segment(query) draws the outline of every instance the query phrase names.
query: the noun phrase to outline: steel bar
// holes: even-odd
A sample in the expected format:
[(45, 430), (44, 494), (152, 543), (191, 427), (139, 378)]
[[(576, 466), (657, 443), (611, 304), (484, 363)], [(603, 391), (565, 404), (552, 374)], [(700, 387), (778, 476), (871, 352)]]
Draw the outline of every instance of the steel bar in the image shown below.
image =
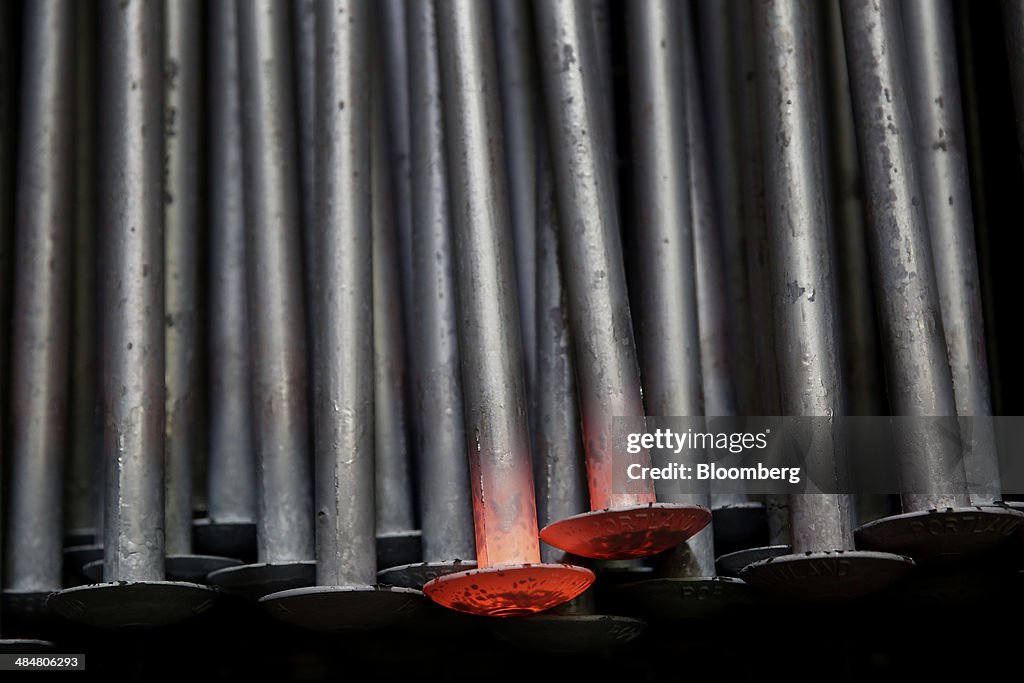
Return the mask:
[[(700, 417), (704, 413), (695, 266), (687, 99), (690, 93), (685, 64), (688, 26), (685, 6), (667, 0), (641, 0), (628, 5), (626, 15), (631, 90), (635, 229), (643, 270), (638, 277), (639, 351), (647, 415)], [(658, 579), (625, 584), (618, 593), (662, 618), (694, 617), (741, 604), (748, 588), (738, 579), (715, 577), (713, 530), (710, 525), (661, 557)], [(660, 481), (658, 500), (710, 508), (709, 489), (683, 494), (674, 482)], [(665, 466), (677, 458), (656, 451), (652, 456), (656, 466)], [(678, 461), (694, 467), (701, 457), (693, 450)]]
[(910, 98), (925, 211), (928, 225), (957, 415), (971, 419), (973, 441), (963, 454), (971, 503), (990, 506), (1002, 496), (993, 422), (986, 420), (992, 413), (977, 256), (976, 252), (964, 122), (962, 112), (951, 2), (912, 1), (901, 3), (911, 86)]
[(436, 9), (443, 96), (447, 165), (454, 231), (452, 241), (460, 246), (455, 275), (461, 312), (458, 327), (465, 424), (474, 515), (478, 569), (437, 577), (423, 587), (433, 601), (460, 611), (495, 616), (524, 614), (546, 609), (574, 598), (591, 584), (595, 575), (585, 568), (562, 564), (541, 564), (523, 378), (522, 344), (514, 276), (510, 208), (508, 203), (503, 138), (497, 93), (486, 85), (497, 81), (490, 5), (469, 0), (437, 0)]
[(406, 29), (408, 34), (410, 107), (418, 113), (417, 124), (411, 131), (412, 210), (414, 323), (413, 392), (418, 437), (414, 448), (418, 455), (419, 494), (423, 563), (390, 568), (378, 573), (382, 583), (419, 588), (434, 577), (475, 567), (475, 549), (459, 366), (453, 252), (444, 147), (443, 119), (437, 42), (433, 2), (407, 2)]
[[(802, 0), (774, 0), (755, 6), (760, 107), (765, 130), (774, 132), (764, 140), (766, 203), (773, 269), (772, 295), (777, 332), (783, 414), (832, 418), (846, 414), (846, 398), (842, 382), (837, 316), (838, 305), (830, 217), (822, 167), (820, 112), (813, 9)], [(804, 599), (832, 600), (858, 597), (883, 589), (904, 576), (914, 566), (910, 559), (889, 553), (854, 552), (852, 501), (848, 494), (803, 493), (789, 497), (794, 554), (754, 563), (741, 571), (741, 577), (761, 587)], [(838, 447), (830, 430), (813, 434), (807, 466), (814, 482), (833, 481), (841, 490), (845, 475), (845, 454)]]
[(164, 83), (164, 224), (165, 426), (164, 448), (165, 486), (165, 571), (170, 580), (201, 581), (212, 571), (241, 563), (237, 560), (211, 555), (195, 555), (192, 551), (192, 470), (197, 441), (195, 412), (199, 387), (196, 362), (198, 341), (198, 282), (199, 176), (198, 172), (200, 132), (199, 105), (200, 58), (199, 49), (200, 7), (196, 0), (178, 0), (164, 3), (164, 57), (166, 68)]
[[(18, 110), (18, 80), (19, 42), (16, 38), (17, 21), (19, 6), (15, 3), (4, 3), (0, 8), (0, 331), (0, 375), (7, 377), (9, 357), (10, 329), (10, 308), (13, 285), (13, 244)], [(0, 415), (7, 415), (7, 386), (0, 385)]]
[[(376, 526), (378, 565), (382, 568), (409, 564), (421, 560), (421, 533), (415, 526), (410, 456), (408, 444), (407, 399), (411, 394), (407, 389), (406, 349), (398, 252), (402, 246), (397, 234), (390, 172), (391, 168), (386, 127), (374, 123), (371, 133), (371, 185), (373, 340), (375, 452)], [(381, 88), (375, 88), (372, 96), (370, 120), (383, 123), (385, 102)], [(380, 59), (373, 59), (378, 82), (384, 82)]]
[(515, 253), (515, 267), (525, 367), (526, 388), (531, 408), (534, 401), (533, 387), (536, 370), (536, 324), (534, 312), (535, 301), (536, 185), (534, 176), (536, 165), (535, 135), (537, 78), (530, 13), (529, 0), (497, 0), (493, 5), (494, 30), (506, 149), (505, 153)]
[(209, 5), (209, 145), (209, 260), (208, 307), (217, 313), (209, 316), (208, 348), (209, 416), (207, 478), (208, 518), (195, 521), (193, 533), (197, 551), (252, 561), (256, 553), (257, 496), (252, 391), (250, 380), (251, 358), (246, 278), (246, 217), (243, 176), (237, 13), (234, 0), (213, 0)]
[[(304, 282), (307, 302), (311, 300), (319, 280), (315, 271), (317, 249), (315, 223), (315, 171), (316, 167), (315, 152), (315, 84), (316, 0), (292, 0), (291, 4), (291, 17), (294, 75), (296, 87), (296, 116), (300, 187), (300, 212), (302, 227)], [(311, 311), (307, 311), (306, 332), (310, 347), (314, 346)], [(315, 358), (315, 351), (309, 355)]]
[(928, 216), (920, 198), (922, 193), (912, 115), (906, 98), (896, 94), (911, 93), (899, 6), (891, 2), (873, 3), (843, 0), (841, 7), (861, 160), (866, 180), (869, 221), (869, 244), (878, 295), (890, 401), (894, 414), (918, 419), (904, 420), (899, 465), (904, 513), (869, 523), (858, 530), (858, 543), (872, 548), (905, 552), (917, 558), (962, 555), (984, 549), (1016, 531), (1024, 517), (1008, 510), (970, 508), (959, 442), (941, 432), (957, 429), (955, 424), (944, 424), (942, 431), (933, 425), (935, 417), (956, 416), (953, 384), (943, 331), (939, 294), (928, 235)]
[[(614, 181), (606, 151), (608, 123), (602, 115), (592, 22), (584, 2), (536, 1), (535, 20), (543, 74), (548, 131), (550, 135), (566, 269), (566, 288), (576, 356), (589, 484), (591, 512), (555, 522), (541, 531), (544, 541), (578, 555), (602, 559), (626, 559), (650, 555), (673, 546), (702, 529), (710, 520), (710, 512), (701, 507), (655, 503), (654, 489), (647, 481), (634, 492), (613, 492), (613, 417), (643, 417), (639, 372), (629, 310), (614, 191)], [(649, 465), (649, 454), (640, 456)]]
[(244, 190), (247, 231), (247, 293), (251, 351), (251, 373), (257, 481), (257, 564), (214, 571), (207, 580), (223, 589), (254, 597), (314, 583), (312, 485), (310, 469), (305, 318), (302, 298), (301, 235), (293, 90), (288, 8), (283, 2), (237, 2), (241, 86)]
[[(317, 6), (317, 214), (318, 274), (321, 279), (314, 302), (315, 318), (317, 387), (314, 406), (315, 434), (317, 532), (316, 536), (317, 586), (272, 593), (260, 601), (273, 616), (293, 624), (328, 631), (382, 627), (398, 620), (415, 606), (418, 590), (375, 586), (377, 569), (374, 500), (375, 460), (373, 411), (375, 382), (374, 278), (374, 230), (371, 226), (371, 186), (384, 184), (387, 166), (378, 169), (376, 183), (366, 171), (371, 165), (369, 69), (369, 4), (362, 0), (325, 0)], [(383, 152), (385, 146), (379, 118), (374, 151)]]
[(159, 3), (126, 5), (110, 0), (101, 4), (102, 85), (101, 126), (101, 213), (103, 260), (112, 273), (104, 284), (102, 299), (106, 482), (103, 583), (68, 589), (51, 595), (47, 605), (66, 618), (102, 626), (167, 624), (195, 615), (212, 604), (215, 593), (197, 584), (164, 581), (164, 325), (162, 148), (163, 144), (162, 7)]
[[(546, 131), (538, 124), (536, 143), (537, 158), (536, 269), (537, 388), (535, 450), (537, 507), (539, 522), (544, 525), (588, 510), (587, 489), (575, 378), (573, 348), (564, 303), (558, 251), (558, 221)], [(492, 632), (501, 639), (528, 649), (567, 654), (606, 654), (636, 639), (646, 628), (645, 622), (631, 617), (596, 613), (594, 590), (590, 589), (575, 598), (544, 613), (515, 619), (498, 620), (491, 625)], [(579, 561), (569, 553), (542, 542), (541, 555), (543, 561), (550, 563)]]
[(9, 489), (10, 499), (5, 540), (7, 564), (3, 595), (12, 611), (29, 614), (41, 612), (48, 593), (62, 588), (62, 487), (67, 437), (71, 266), (74, 212), (74, 110), (75, 7), (69, 0), (35, 4), (25, 8), (16, 203), (15, 278), (11, 354), (11, 397)]
[(1019, 0), (1003, 0), (1002, 5), (1006, 46), (1011, 78), (1014, 104), (1016, 115), (1016, 125), (1021, 162), (1024, 166), (1024, 3)]
[[(738, 414), (739, 401), (737, 397), (738, 369), (740, 365), (731, 331), (735, 324), (729, 305), (726, 268), (716, 193), (715, 174), (705, 171), (713, 168), (709, 146), (704, 102), (691, 17), (684, 13), (683, 21), (687, 96), (685, 100), (687, 119), (690, 166), (703, 171), (690, 174), (690, 185), (698, 316), (699, 322), (704, 410), (707, 416), (733, 416)], [(750, 500), (743, 482), (737, 482), (726, 491), (719, 491), (721, 483), (713, 482), (710, 497), (714, 517), (713, 528), (717, 547), (729, 549), (763, 543), (765, 520), (764, 505)]]

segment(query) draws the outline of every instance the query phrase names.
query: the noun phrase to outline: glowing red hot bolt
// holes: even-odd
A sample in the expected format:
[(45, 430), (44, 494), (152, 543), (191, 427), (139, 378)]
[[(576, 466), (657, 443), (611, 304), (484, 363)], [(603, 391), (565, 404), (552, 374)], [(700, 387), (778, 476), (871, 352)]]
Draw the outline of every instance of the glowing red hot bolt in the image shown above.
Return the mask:
[(574, 598), (590, 585), (595, 577), (589, 569), (564, 564), (541, 564), (522, 372), (522, 351), (512, 264), (510, 211), (507, 199), (502, 135), (496, 88), (496, 74), (490, 6), (473, 0), (440, 0), (436, 7), (455, 243), (459, 246), (456, 270), (460, 304), (459, 333), (465, 420), (475, 523), (478, 569), (442, 576), (427, 583), (423, 589), (434, 602), (462, 611), (491, 616), (519, 615), (544, 610)]
[[(535, 4), (537, 35), (543, 69), (548, 130), (551, 138), (560, 222), (564, 245), (566, 289), (576, 355), (591, 504), (591, 511), (549, 524), (542, 532), (543, 541), (577, 555), (602, 559), (627, 559), (651, 555), (674, 546), (706, 526), (711, 516), (705, 507), (656, 503), (651, 481), (636, 482), (632, 492), (613, 492), (613, 417), (643, 416), (640, 382), (628, 303), (610, 161), (603, 147), (607, 141), (607, 123), (602, 115), (592, 19), (584, 3), (543, 0)], [(650, 465), (649, 455), (641, 454), (642, 465)]]

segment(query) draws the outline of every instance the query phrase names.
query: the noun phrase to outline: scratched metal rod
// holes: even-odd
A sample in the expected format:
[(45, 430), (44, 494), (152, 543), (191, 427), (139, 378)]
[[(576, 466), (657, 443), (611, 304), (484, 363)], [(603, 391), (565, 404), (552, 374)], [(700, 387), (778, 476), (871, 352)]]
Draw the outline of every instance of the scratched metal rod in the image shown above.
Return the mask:
[[(291, 4), (292, 43), (294, 52), (293, 62), (295, 72), (296, 94), (295, 98), (300, 182), (300, 211), (302, 226), (306, 301), (311, 301), (318, 281), (315, 272), (317, 246), (315, 240), (315, 76), (315, 0), (294, 0)], [(312, 330), (311, 314), (307, 313), (307, 335), (310, 347), (314, 346)]]
[(110, 271), (102, 292), (104, 443), (106, 479), (103, 582), (54, 593), (46, 604), (64, 617), (94, 625), (111, 626), (168, 624), (191, 616), (208, 608), (216, 594), (193, 583), (165, 581), (164, 560), (164, 355), (165, 341), (164, 294), (163, 93), (163, 8), (159, 3), (125, 5), (114, 0), (101, 3), (101, 191), (102, 261)]
[[(536, 144), (536, 268), (537, 361), (534, 454), (538, 519), (544, 524), (585, 512), (589, 508), (572, 345), (564, 303), (558, 251), (558, 221), (546, 129), (538, 124)], [(645, 630), (646, 624), (639, 619), (596, 613), (595, 591), (589, 590), (572, 600), (544, 613), (521, 619), (498, 620), (491, 624), (492, 630), (499, 638), (530, 649), (550, 652), (597, 655), (609, 653), (635, 639)], [(580, 561), (561, 549), (541, 543), (541, 558), (548, 563)]]
[(196, 520), (194, 527), (196, 548), (202, 552), (249, 559), (255, 555), (257, 508), (252, 391), (250, 380), (251, 357), (246, 292), (246, 216), (244, 200), (237, 15), (234, 0), (213, 0), (209, 5), (209, 183), (209, 264), (208, 317), (209, 427), (207, 478), (208, 519)]
[[(392, 180), (386, 126), (374, 123), (371, 135), (371, 203), (373, 283), (372, 295), (373, 313), (374, 416), (376, 461), (375, 482), (376, 528), (378, 563), (381, 568), (409, 564), (421, 559), (421, 532), (416, 529), (410, 463), (407, 401), (412, 395), (407, 389), (405, 334), (399, 253), (403, 246), (398, 237)], [(382, 88), (374, 88), (371, 104), (371, 121), (386, 122)], [(374, 59), (372, 67), (379, 83), (384, 83), (381, 59)]]
[(523, 374), (522, 343), (514, 275), (511, 215), (507, 192), (504, 142), (497, 89), (489, 86), (497, 81), (491, 6), (474, 0), (440, 0), (435, 4), (443, 97), (446, 153), (453, 224), (453, 243), (459, 246), (455, 273), (460, 309), (458, 328), (464, 416), (474, 516), (478, 568), (434, 578), (423, 589), (434, 602), (462, 611), (491, 616), (523, 615), (552, 607), (574, 598), (592, 583), (595, 575), (587, 569), (563, 564), (541, 564)]
[[(904, 440), (898, 452), (904, 514), (878, 520), (858, 529), (858, 542), (866, 547), (898, 550), (917, 557), (966, 554), (983, 549), (1013, 533), (1024, 520), (1024, 515), (995, 508), (971, 509), (959, 441), (947, 433), (956, 430), (955, 422), (943, 421), (943, 429), (936, 429), (935, 416), (956, 417), (953, 384), (941, 320), (941, 309), (928, 232), (928, 217), (920, 199), (924, 196), (916, 151), (912, 115), (904, 93), (913, 94), (905, 56), (899, 4), (892, 2), (871, 3), (861, 0), (843, 0), (841, 8), (860, 150), (865, 175), (869, 213), (869, 245), (876, 279), (890, 400), (894, 415), (909, 416), (898, 425)], [(929, 533), (932, 528), (941, 528), (943, 533)]]
[(533, 396), (534, 375), (536, 371), (535, 287), (536, 201), (535, 196), (536, 142), (535, 127), (537, 104), (537, 78), (530, 13), (529, 0), (497, 0), (493, 5), (494, 28), (506, 147), (507, 171), (515, 250), (515, 265), (525, 365), (527, 395)]
[[(772, 252), (774, 317), (776, 322), (783, 413), (787, 415), (832, 417), (846, 415), (846, 398), (841, 376), (836, 283), (829, 209), (822, 166), (820, 113), (813, 8), (800, 0), (773, 0), (755, 5), (753, 33), (757, 38), (757, 61), (761, 116), (766, 130), (775, 132), (763, 140), (767, 218)], [(852, 500), (849, 494), (812, 492), (790, 496), (793, 554), (749, 564), (740, 576), (755, 585), (805, 599), (830, 599), (858, 597), (884, 588), (905, 575), (914, 565), (909, 558), (886, 553), (854, 551)], [(828, 431), (813, 431), (808, 461), (808, 481), (829, 482), (824, 488), (842, 489), (846, 456)]]
[[(316, 478), (316, 585), (268, 594), (260, 601), (276, 618), (311, 629), (332, 631), (383, 626), (407, 613), (421, 594), (416, 589), (375, 587), (377, 566), (375, 504), (375, 423), (373, 418), (375, 383), (374, 287), (375, 279), (373, 215), (371, 207), (371, 188), (386, 184), (387, 165), (380, 164), (375, 181), (368, 170), (386, 151), (383, 117), (375, 117), (371, 133), (369, 54), (370, 4), (362, 0), (325, 0), (317, 5), (317, 91), (316, 96), (318, 273), (322, 281), (314, 301), (317, 356), (314, 369), (318, 376), (314, 405)], [(371, 159), (371, 145), (380, 156)]]
[(310, 473), (306, 345), (301, 262), (301, 232), (292, 64), (287, 5), (269, 0), (237, 2), (242, 115), (243, 167), (246, 223), (247, 291), (252, 368), (251, 373), (257, 480), (257, 564), (214, 571), (207, 580), (225, 589), (256, 597), (278, 590), (311, 584), (314, 580), (313, 543), (312, 478)]
[(988, 506), (1002, 497), (994, 427), (989, 419), (992, 410), (977, 257), (975, 243), (964, 120), (962, 113), (952, 3), (923, 0), (908, 0), (901, 4), (911, 84), (911, 111), (914, 121), (925, 213), (927, 217), (947, 351), (951, 370), (957, 415), (971, 418), (972, 446), (963, 454), (971, 502)]
[(443, 120), (434, 8), (432, 2), (411, 2), (407, 5), (410, 105), (417, 114), (417, 124), (411, 130), (412, 217), (414, 297), (413, 394), (416, 415), (419, 492), (423, 563), (390, 568), (378, 573), (383, 583), (417, 588), (439, 575), (473, 568), (476, 560), (459, 365), (453, 253), (445, 160)]
[(236, 560), (208, 555), (194, 555), (192, 551), (192, 468), (196, 439), (196, 395), (199, 390), (196, 363), (198, 340), (198, 279), (197, 252), (199, 221), (199, 97), (200, 57), (199, 50), (200, 8), (197, 0), (177, 0), (164, 3), (164, 59), (167, 66), (165, 80), (164, 217), (165, 385), (165, 535), (166, 573), (171, 580), (203, 581), (210, 571), (240, 563)]
[[(702, 529), (710, 520), (710, 513), (701, 507), (655, 503), (653, 483), (645, 480), (628, 492), (613, 491), (613, 418), (644, 416), (639, 373), (628, 301), (611, 165), (606, 151), (608, 122), (602, 112), (592, 18), (585, 2), (538, 1), (534, 6), (544, 83), (548, 133), (551, 137), (560, 221), (564, 242), (566, 288), (576, 354), (590, 494), (591, 512), (558, 521), (541, 531), (544, 541), (578, 555), (604, 559), (627, 559), (650, 555), (673, 546)], [(641, 467), (651, 462), (648, 453), (640, 454)]]
[(1002, 4), (1005, 38), (1016, 117), (1016, 125), (1021, 161), (1024, 165), (1024, 3), (1020, 0), (1003, 0)]
[(75, 5), (69, 0), (61, 0), (25, 6), (16, 200), (15, 279), (11, 356), (11, 395), (17, 407), (11, 411), (9, 503), (6, 539), (7, 570), (3, 590), (14, 611), (39, 611), (49, 593), (62, 587), (62, 488), (67, 435), (69, 360), (71, 257), (74, 187), (74, 113)]

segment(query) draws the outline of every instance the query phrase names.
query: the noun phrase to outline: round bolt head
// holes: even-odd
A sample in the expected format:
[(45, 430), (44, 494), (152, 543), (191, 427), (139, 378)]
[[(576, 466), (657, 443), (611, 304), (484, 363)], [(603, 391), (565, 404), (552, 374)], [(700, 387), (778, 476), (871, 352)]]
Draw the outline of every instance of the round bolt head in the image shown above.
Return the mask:
[(314, 586), (281, 591), (262, 597), (259, 602), (272, 616), (284, 622), (307, 629), (325, 632), (368, 630), (382, 628), (411, 617), (423, 600), (423, 593), (413, 589), (385, 586)]
[(388, 568), (377, 572), (378, 579), (382, 584), (416, 589), (421, 589), (427, 582), (444, 575), (475, 569), (477, 565), (475, 561), (466, 561), (457, 560), (450, 562), (440, 562), (407, 564)]
[(564, 654), (595, 655), (609, 654), (635, 640), (646, 628), (646, 623), (636, 618), (613, 615), (560, 615), (536, 614), (527, 616), (492, 621), (490, 625), (493, 633), (500, 639), (532, 651)]
[(869, 522), (856, 530), (856, 544), (867, 549), (907, 554), (919, 561), (954, 561), (993, 548), (1018, 532), (1024, 525), (1024, 513), (1004, 507), (966, 507), (905, 513)]
[(711, 513), (705, 507), (656, 503), (648, 505), (593, 511), (573, 516), (548, 525), (541, 531), (540, 536), (544, 542), (578, 556), (594, 559), (633, 559), (653, 555), (678, 545), (705, 527), (711, 520)]
[(911, 558), (894, 554), (868, 551), (826, 551), (800, 554), (793, 554), (762, 560), (746, 566), (740, 573), (741, 578), (756, 587), (786, 598), (811, 602), (840, 602), (866, 596), (890, 587), (911, 572), (915, 565)]
[(500, 617), (519, 616), (545, 610), (573, 599), (587, 589), (595, 579), (594, 572), (582, 567), (563, 564), (527, 564), (523, 565), (490, 567), (470, 570), (438, 577), (424, 585), (423, 592), (433, 601), (448, 608), (477, 615)]
[(401, 565), (406, 565), (420, 562), (422, 558), (422, 536), (420, 530), (380, 534), (376, 536), (377, 569), (384, 569)]
[(773, 545), (746, 549), (722, 555), (716, 559), (716, 568), (720, 576), (738, 577), (742, 569), (749, 565), (759, 561), (791, 554), (793, 549), (788, 545)]
[(43, 654), (52, 651), (55, 647), (52, 642), (33, 639), (0, 639), (0, 654)]
[(212, 572), (207, 577), (207, 583), (220, 589), (230, 595), (255, 601), (269, 594), (292, 589), (313, 586), (316, 582), (316, 563), (311, 560), (289, 563), (262, 563), (229, 567)]
[(256, 558), (257, 547), (257, 531), (255, 523), (245, 522), (216, 522), (208, 518), (193, 520), (193, 543), (194, 549), (197, 553), (225, 557), (235, 558), (245, 561)]
[(195, 616), (207, 610), (217, 597), (217, 592), (206, 586), (181, 582), (148, 581), (144, 582), (120, 582), (93, 584), (68, 589), (51, 594), (46, 606), (63, 617), (76, 622), (103, 628), (115, 628), (130, 627), (139, 628), (169, 625)]
[(699, 619), (712, 618), (751, 604), (753, 598), (750, 586), (740, 579), (728, 577), (694, 577), (690, 578), (659, 578), (625, 584), (616, 589), (617, 595), (635, 605), (646, 615), (661, 620)]

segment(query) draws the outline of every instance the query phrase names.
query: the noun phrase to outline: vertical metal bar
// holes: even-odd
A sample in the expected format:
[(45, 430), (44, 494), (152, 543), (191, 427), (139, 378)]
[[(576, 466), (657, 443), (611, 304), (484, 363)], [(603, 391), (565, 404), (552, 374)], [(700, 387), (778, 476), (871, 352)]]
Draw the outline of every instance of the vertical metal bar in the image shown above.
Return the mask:
[[(406, 337), (403, 319), (399, 254), (402, 244), (398, 239), (390, 171), (391, 161), (388, 147), (383, 88), (373, 88), (370, 110), (371, 147), (369, 164), (371, 168), (372, 278), (372, 339), (374, 378), (374, 429), (376, 508), (376, 531), (380, 566), (387, 567), (417, 562), (421, 557), (420, 532), (416, 530), (409, 459), (407, 415), (407, 378), (405, 348)], [(384, 83), (383, 70), (379, 68), (380, 59), (375, 59), (371, 67), (378, 76), (375, 82)]]
[(234, 0), (212, 0), (209, 6), (210, 114), (209, 174), (211, 189), (209, 196), (209, 337), (207, 346), (209, 378), (209, 435), (207, 485), (210, 518), (195, 527), (197, 549), (208, 552), (248, 558), (255, 549), (257, 499), (249, 327), (246, 278), (246, 211), (244, 198), (237, 13)]
[(254, 418), (256, 426), (257, 478), (260, 513), (258, 528), (258, 556), (262, 563), (289, 563), (308, 560), (313, 557), (313, 538), (307, 414), (306, 348), (300, 250), (300, 233), (291, 63), (286, 5), (268, 0), (237, 3), (238, 15), (242, 104), (247, 237), (249, 325), (252, 345)]
[[(300, 211), (302, 227), (306, 301), (309, 308), (318, 280), (315, 271), (317, 249), (315, 223), (315, 173), (316, 169), (315, 152), (315, 102), (316, 80), (315, 76), (316, 22), (315, 0), (291, 0), (291, 19), (296, 91), (296, 114), (300, 184)], [(315, 345), (312, 332), (311, 313), (307, 313), (307, 335), (311, 347)]]
[[(447, 563), (460, 570), (472, 566), (475, 550), (459, 364), (452, 236), (451, 232), (437, 39), (433, 3), (410, 0), (407, 5), (410, 107), (418, 113), (417, 124), (411, 130), (412, 209), (414, 322), (413, 369), (419, 475), (419, 498), (424, 562), (434, 566), (423, 575), (430, 578), (442, 571), (437, 565)], [(397, 582), (390, 572), (387, 583)]]
[[(803, 0), (774, 0), (755, 5), (753, 33), (757, 38), (760, 111), (765, 130), (773, 133), (764, 138), (766, 204), (773, 270), (772, 294), (777, 332), (783, 414), (832, 418), (846, 414), (846, 398), (842, 382), (836, 313), (838, 306), (830, 216), (822, 164), (819, 77), (817, 72), (814, 8)], [(851, 498), (847, 493), (807, 493), (789, 497), (794, 554), (755, 563), (744, 569), (740, 576), (758, 585), (786, 593), (829, 599), (855, 597), (881, 589), (903, 576), (914, 564), (896, 554), (851, 552), (854, 546)], [(845, 464), (830, 431), (815, 431), (808, 465), (814, 482), (830, 481), (841, 490)]]
[(533, 54), (532, 30), (528, 0), (498, 0), (493, 3), (494, 29), (506, 149), (507, 172), (515, 254), (515, 268), (523, 343), (527, 396), (532, 397), (536, 368), (535, 287), (536, 201), (535, 197), (536, 137), (535, 133), (537, 77)]
[(456, 274), (460, 313), (458, 326), (465, 426), (475, 526), (478, 569), (439, 577), (423, 587), (432, 600), (459, 610), (490, 615), (515, 615), (546, 609), (575, 597), (593, 582), (593, 573), (580, 567), (541, 564), (523, 377), (522, 341), (514, 276), (510, 209), (507, 192), (504, 146), (497, 92), (486, 84), (497, 82), (490, 4), (467, 0), (439, 0), (435, 3), (442, 79), (447, 164), (455, 243), (459, 245)]
[(7, 569), (4, 588), (5, 596), (33, 594), (40, 605), (48, 593), (61, 588), (62, 494), (68, 411), (71, 245), (74, 218), (74, 110), (75, 6), (70, 0), (30, 4), (24, 8), (23, 59), (18, 161), (15, 282), (11, 356), (10, 503), (6, 537)]
[(198, 316), (197, 304), (198, 172), (199, 146), (199, 7), (195, 0), (175, 0), (165, 3), (164, 30), (165, 89), (164, 100), (164, 246), (165, 394), (166, 398), (165, 443), (165, 547), (167, 555), (186, 555), (191, 553), (192, 509), (192, 462), (195, 443), (195, 407), (197, 384), (195, 358)]
[[(868, 547), (899, 549), (917, 556), (968, 554), (990, 546), (1017, 529), (1024, 517), (1007, 510), (966, 508), (969, 500), (959, 441), (955, 423), (945, 421), (941, 430), (931, 423), (935, 416), (957, 416), (952, 379), (945, 343), (938, 290), (919, 173), (912, 116), (904, 93), (913, 93), (909, 80), (899, 5), (888, 1), (843, 0), (841, 6), (861, 159), (865, 174), (870, 224), (869, 239), (879, 301), (890, 403), (895, 414), (915, 418), (897, 424), (902, 441), (898, 455), (904, 514), (872, 522), (858, 529), (858, 541)], [(924, 520), (930, 517), (944, 529), (942, 534), (929, 534)]]
[(104, 577), (109, 581), (160, 581), (164, 579), (163, 491), (164, 405), (164, 358), (162, 138), (162, 8), (159, 3), (122, 5), (112, 0), (104, 0), (102, 7), (102, 57), (103, 79), (101, 144), (103, 152), (101, 223), (103, 231), (103, 259), (110, 273), (103, 286), (103, 359), (105, 422), (104, 448), (107, 470), (104, 553)]
[(964, 122), (962, 111), (951, 3), (926, 0), (909, 0), (900, 4), (908, 53), (911, 112), (914, 123), (924, 209), (927, 217), (943, 327), (952, 378), (957, 415), (971, 418), (973, 442), (963, 455), (969, 493), (974, 504), (991, 504), (1002, 496), (993, 424), (985, 419), (992, 411), (978, 266), (976, 253)]
[[(19, 5), (15, 3), (3, 3), (0, 7), (0, 375), (7, 377), (9, 358), (10, 330), (10, 308), (13, 285), (13, 244), (17, 138), (18, 84), (17, 69), (19, 45), (16, 30)], [(0, 415), (7, 415), (7, 385), (0, 385)]]
[[(607, 152), (607, 121), (602, 112), (592, 20), (585, 3), (542, 0), (534, 5), (545, 91), (545, 99), (564, 249), (566, 286), (576, 354), (592, 514), (576, 516), (544, 528), (544, 541), (583, 556), (624, 559), (649, 555), (677, 544), (707, 524), (711, 516), (701, 508), (655, 504), (654, 488), (649, 481), (639, 482), (634, 492), (613, 491), (613, 418), (644, 416), (614, 192), (614, 179)], [(641, 464), (649, 464), (649, 453), (640, 454)]]

